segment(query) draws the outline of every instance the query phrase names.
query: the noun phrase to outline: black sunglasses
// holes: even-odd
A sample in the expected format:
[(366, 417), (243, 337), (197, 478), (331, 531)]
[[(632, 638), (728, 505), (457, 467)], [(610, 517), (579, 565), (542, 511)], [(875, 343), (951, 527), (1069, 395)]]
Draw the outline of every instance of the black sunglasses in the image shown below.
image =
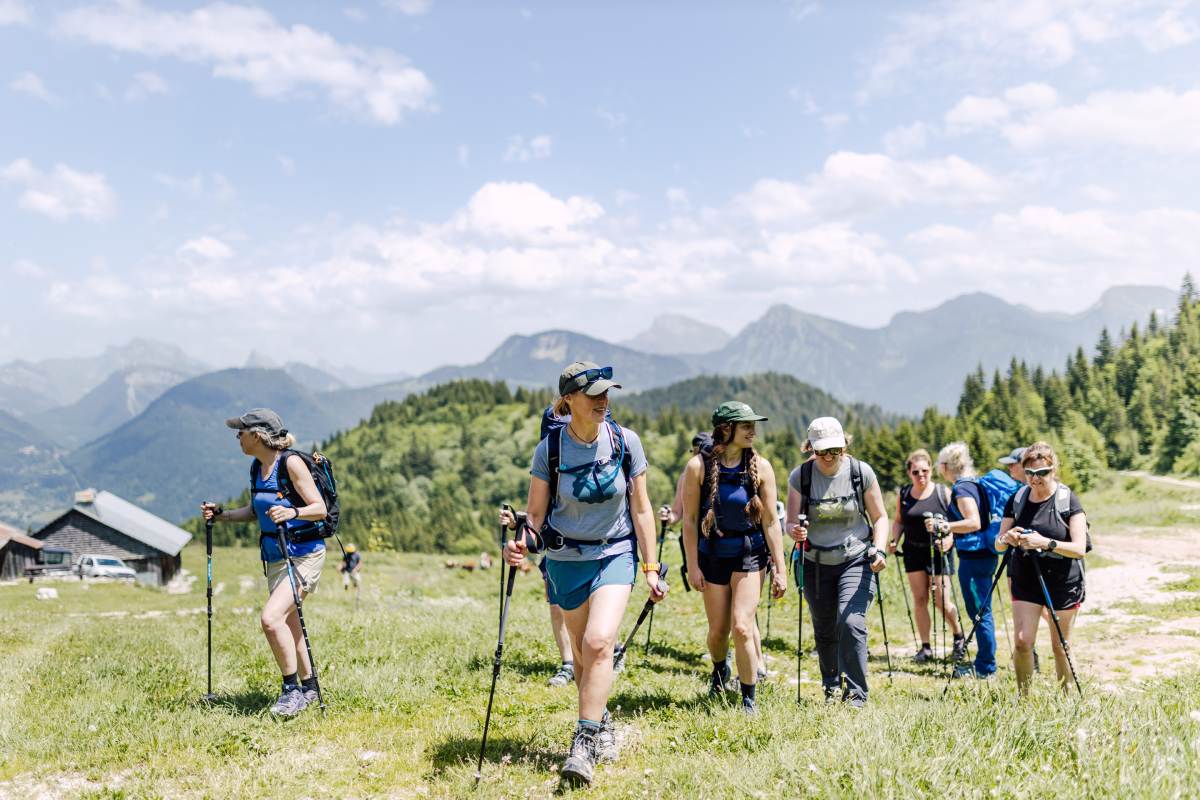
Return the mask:
[(613, 366), (606, 366), (604, 367), (588, 369), (570, 376), (568, 380), (573, 381), (584, 375), (585, 383), (589, 384), (601, 379), (607, 380), (611, 380), (613, 375)]

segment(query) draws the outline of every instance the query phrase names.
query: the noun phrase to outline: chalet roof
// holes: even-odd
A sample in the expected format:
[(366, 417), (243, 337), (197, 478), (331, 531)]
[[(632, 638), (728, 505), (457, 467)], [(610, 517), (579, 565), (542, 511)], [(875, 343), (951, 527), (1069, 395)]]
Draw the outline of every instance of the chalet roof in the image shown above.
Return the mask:
[(27, 547), (34, 549), (42, 549), (43, 545), (41, 541), (26, 535), (18, 530), (1, 522), (0, 525), (0, 549), (3, 549), (10, 541), (14, 541)]
[(177, 555), (193, 536), (175, 525), (107, 491), (90, 492), (78, 492), (75, 505), (64, 514), (76, 511), (122, 533), (172, 556)]

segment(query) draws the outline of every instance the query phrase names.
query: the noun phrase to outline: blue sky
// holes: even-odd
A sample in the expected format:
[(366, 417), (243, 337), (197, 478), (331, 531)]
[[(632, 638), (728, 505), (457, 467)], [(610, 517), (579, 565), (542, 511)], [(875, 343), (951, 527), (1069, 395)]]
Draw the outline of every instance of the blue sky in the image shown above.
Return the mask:
[(1200, 8), (1185, 0), (1029, 0), (1005, 3), (656, 2), (377, 0), (260, 4), (0, 1), (0, 360), (89, 353), (137, 335), (172, 341), (214, 364), (240, 363), (252, 347), (275, 357), (409, 371), (480, 359), (507, 335), (562, 327), (619, 341), (642, 329), (661, 311), (684, 312), (734, 331), (777, 301), (873, 327), (899, 310), (928, 308), (962, 292), (983, 290), (1042, 309), (1079, 311), (1115, 283), (1177, 284), (1200, 250), (1200, 213), (1194, 197), (1200, 151)]

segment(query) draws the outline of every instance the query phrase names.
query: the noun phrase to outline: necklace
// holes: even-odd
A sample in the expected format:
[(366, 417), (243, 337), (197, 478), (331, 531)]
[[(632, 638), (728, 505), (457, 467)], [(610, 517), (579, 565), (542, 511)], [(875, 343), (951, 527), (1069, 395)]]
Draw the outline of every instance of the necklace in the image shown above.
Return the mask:
[(573, 422), (568, 424), (568, 429), (577, 441), (588, 445), (593, 444), (599, 439), (599, 428), (597, 428), (596, 435), (589, 440), (577, 433), (573, 426)]

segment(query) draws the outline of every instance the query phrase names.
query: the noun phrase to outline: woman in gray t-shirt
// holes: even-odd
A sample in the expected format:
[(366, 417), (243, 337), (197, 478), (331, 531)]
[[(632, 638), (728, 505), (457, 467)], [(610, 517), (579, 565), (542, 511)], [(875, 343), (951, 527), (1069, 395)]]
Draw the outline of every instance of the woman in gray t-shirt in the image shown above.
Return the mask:
[(867, 701), (867, 643), (866, 614), (876, 590), (875, 574), (886, 568), (885, 547), (889, 531), (882, 495), (873, 468), (847, 454), (848, 441), (838, 420), (825, 416), (810, 423), (804, 449), (813, 456), (790, 473), (787, 506), (788, 532), (803, 552), (804, 594), (812, 610), (812, 620), (826, 701), (833, 702), (840, 687), (842, 699), (859, 708)]

